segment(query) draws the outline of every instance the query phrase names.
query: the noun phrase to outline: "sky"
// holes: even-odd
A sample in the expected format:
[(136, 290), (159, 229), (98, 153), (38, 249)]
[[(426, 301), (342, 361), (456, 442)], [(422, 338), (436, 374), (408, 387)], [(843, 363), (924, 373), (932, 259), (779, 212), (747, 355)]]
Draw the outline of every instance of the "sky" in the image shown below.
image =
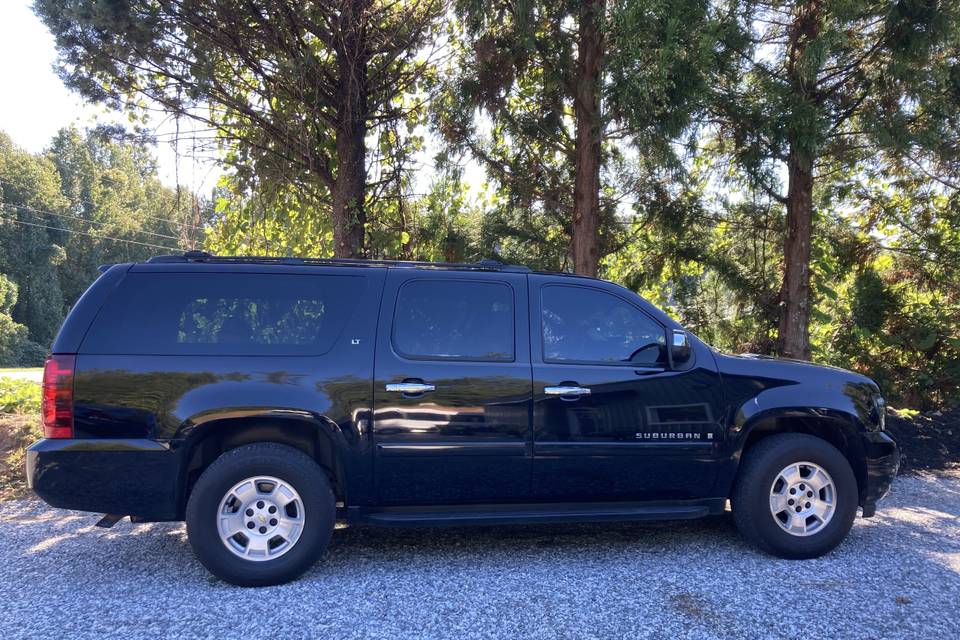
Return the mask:
[[(54, 70), (57, 55), (52, 35), (30, 9), (31, 0), (1, 0), (0, 5), (0, 87), (4, 88), (4, 95), (0, 102), (0, 129), (12, 138), (16, 145), (32, 153), (42, 152), (60, 128), (73, 125), (83, 128), (99, 124), (116, 123), (127, 124), (126, 116), (97, 105), (88, 104), (81, 97), (64, 86)], [(168, 142), (159, 142), (154, 151), (159, 163), (160, 180), (172, 187), (177, 184), (202, 194), (209, 194), (222, 172), (210, 158), (193, 160), (189, 143), (180, 142), (179, 152)], [(155, 131), (159, 140), (169, 140), (176, 130), (176, 124), (161, 115), (153, 116), (149, 124)], [(193, 126), (192, 122), (180, 121), (180, 137)]]

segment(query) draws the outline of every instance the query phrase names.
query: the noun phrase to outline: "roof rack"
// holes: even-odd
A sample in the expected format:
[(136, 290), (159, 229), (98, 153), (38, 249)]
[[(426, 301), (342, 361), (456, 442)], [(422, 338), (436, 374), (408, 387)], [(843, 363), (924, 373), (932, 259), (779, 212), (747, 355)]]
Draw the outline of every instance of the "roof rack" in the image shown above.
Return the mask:
[(397, 268), (414, 268), (514, 272), (526, 273), (531, 271), (528, 267), (517, 265), (509, 265), (493, 259), (486, 258), (474, 263), (432, 262), (343, 258), (310, 258), (251, 256), (219, 256), (203, 251), (189, 251), (182, 254), (164, 255), (153, 257), (146, 261), (153, 264), (162, 263), (185, 263), (190, 262), (220, 264), (252, 264), (344, 266), (363, 266)]

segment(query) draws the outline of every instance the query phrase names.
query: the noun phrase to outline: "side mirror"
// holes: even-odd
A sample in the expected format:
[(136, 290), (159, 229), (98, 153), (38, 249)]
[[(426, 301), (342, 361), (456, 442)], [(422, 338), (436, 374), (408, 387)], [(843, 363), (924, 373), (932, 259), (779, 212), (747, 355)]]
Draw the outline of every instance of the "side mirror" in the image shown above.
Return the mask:
[(687, 333), (682, 330), (670, 330), (669, 335), (669, 342), (670, 346), (669, 355), (669, 363), (671, 369), (683, 368), (686, 363), (690, 360), (692, 352), (691, 345)]

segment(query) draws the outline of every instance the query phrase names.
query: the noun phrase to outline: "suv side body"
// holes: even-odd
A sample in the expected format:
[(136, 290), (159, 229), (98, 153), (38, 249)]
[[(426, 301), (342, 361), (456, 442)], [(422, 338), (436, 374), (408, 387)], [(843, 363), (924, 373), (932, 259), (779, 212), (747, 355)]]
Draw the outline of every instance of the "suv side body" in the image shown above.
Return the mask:
[(73, 356), (73, 437), (43, 439), (28, 451), (28, 480), (38, 495), (53, 506), (122, 515), (145, 521), (183, 520), (191, 491), (205, 470), (225, 452), (257, 442), (280, 443), (305, 453), (326, 473), (342, 514), (354, 521), (380, 524), (465, 523), (696, 517), (724, 511), (745, 452), (773, 434), (796, 433), (817, 437), (843, 453), (856, 479), (857, 504), (870, 516), (896, 473), (899, 453), (883, 427), (883, 407), (877, 386), (867, 378), (845, 370), (771, 358), (726, 356), (688, 334), (688, 354), (679, 360), (669, 345), (684, 329), (667, 315), (624, 287), (594, 279), (491, 265), (447, 265), (352, 261), (304, 261), (172, 257), (108, 267), (72, 310), (53, 346), (53, 353)]

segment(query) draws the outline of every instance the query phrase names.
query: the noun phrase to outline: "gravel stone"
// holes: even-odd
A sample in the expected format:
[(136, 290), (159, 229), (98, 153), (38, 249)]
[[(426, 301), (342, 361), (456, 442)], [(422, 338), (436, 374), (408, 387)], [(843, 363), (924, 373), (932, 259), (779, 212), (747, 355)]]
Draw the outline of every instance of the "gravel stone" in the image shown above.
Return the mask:
[(297, 582), (271, 588), (241, 589), (216, 580), (192, 557), (182, 524), (133, 524), (125, 520), (109, 530), (94, 528), (98, 516), (49, 508), (34, 500), (0, 504), (0, 626), (9, 637), (52, 638), (114, 637), (377, 638), (718, 638), (960, 638), (960, 473), (899, 477), (873, 519), (858, 519), (848, 540), (827, 557), (804, 561), (779, 560), (751, 549), (739, 538), (728, 515), (688, 522), (470, 528), (384, 529), (340, 526), (326, 558)]

